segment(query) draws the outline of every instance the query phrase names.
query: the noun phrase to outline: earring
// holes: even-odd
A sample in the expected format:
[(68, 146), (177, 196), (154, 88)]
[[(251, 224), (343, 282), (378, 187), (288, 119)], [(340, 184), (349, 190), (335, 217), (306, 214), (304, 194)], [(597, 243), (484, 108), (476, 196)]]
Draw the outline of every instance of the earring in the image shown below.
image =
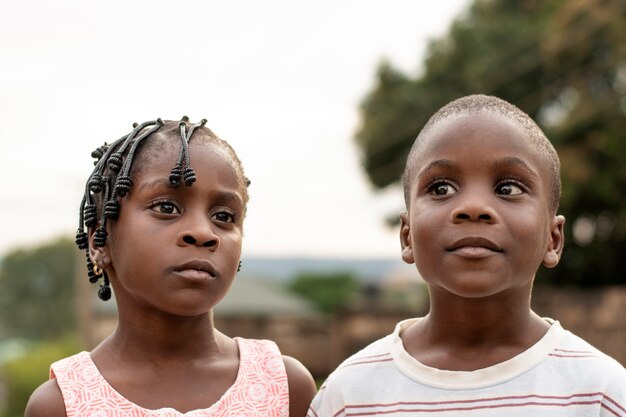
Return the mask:
[(94, 264), (93, 267), (93, 272), (96, 277), (98, 277), (102, 275), (103, 273), (102, 269), (96, 264)]
[(238, 273), (241, 269), (242, 263), (242, 262), (240, 259), (237, 270)]

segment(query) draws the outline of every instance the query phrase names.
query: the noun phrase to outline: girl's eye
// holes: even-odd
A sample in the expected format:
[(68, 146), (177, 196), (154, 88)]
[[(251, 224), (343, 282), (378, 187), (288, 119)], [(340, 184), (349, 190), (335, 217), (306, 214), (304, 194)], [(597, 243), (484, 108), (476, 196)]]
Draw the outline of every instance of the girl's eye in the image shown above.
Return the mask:
[(501, 195), (518, 195), (523, 193), (524, 191), (521, 186), (518, 185), (514, 183), (509, 182), (505, 182), (500, 184), (496, 186), (496, 193), (500, 194)]
[(438, 181), (431, 184), (428, 188), (428, 192), (434, 195), (441, 196), (450, 195), (456, 192), (455, 188), (450, 184), (446, 182), (442, 181)]
[(151, 209), (159, 213), (164, 214), (180, 214), (180, 210), (178, 208), (174, 203), (168, 202), (157, 202), (151, 206)]
[(221, 211), (212, 215), (211, 217), (215, 220), (226, 223), (235, 223), (235, 216), (229, 212)]

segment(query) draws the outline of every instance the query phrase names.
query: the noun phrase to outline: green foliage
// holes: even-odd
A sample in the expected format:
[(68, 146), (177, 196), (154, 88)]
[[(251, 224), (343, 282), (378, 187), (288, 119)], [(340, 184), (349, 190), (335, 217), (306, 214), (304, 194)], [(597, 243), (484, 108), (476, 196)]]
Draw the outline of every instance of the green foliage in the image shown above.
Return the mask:
[[(399, 72), (386, 62), (380, 65), (375, 86), (361, 103), (362, 123), (355, 140), (362, 151), (364, 167), (372, 184), (381, 188), (399, 181), (409, 149), (422, 126), (437, 109), (453, 99), (472, 93), (493, 94), (515, 104), (538, 121), (559, 152), (562, 164), (563, 192), (560, 211), (568, 219), (566, 226), (567, 245), (561, 264), (556, 269), (541, 271), (539, 280), (557, 284), (597, 285), (626, 284), (626, 219), (626, 141), (622, 138), (626, 127), (626, 13), (626, 3), (622, 0), (583, 0), (575, 2), (564, 0), (527, 1), (505, 0), (475, 0), (469, 11), (453, 23), (446, 37), (431, 42), (425, 59), (423, 73), (414, 79)], [(582, 223), (587, 226), (587, 235), (581, 232)]]
[(66, 337), (59, 340), (38, 343), (23, 356), (5, 363), (2, 367), (0, 375), (6, 384), (7, 394), (7, 403), (5, 409), (0, 411), (1, 417), (13, 417), (22, 416), (29, 397), (36, 388), (49, 378), (49, 367), (52, 362), (80, 351), (81, 347), (75, 337)]
[(357, 279), (351, 274), (343, 272), (332, 273), (326, 274), (305, 272), (297, 275), (289, 285), (289, 289), (293, 292), (311, 300), (316, 304), (321, 311), (332, 313), (345, 308), (349, 298), (356, 294), (359, 288)]
[(63, 238), (32, 249), (20, 249), (6, 255), (0, 267), (0, 330), (3, 338), (16, 337), (31, 339), (44, 339), (58, 336), (74, 330), (76, 323), (74, 304), (74, 270), (76, 263), (77, 250), (71, 239)]

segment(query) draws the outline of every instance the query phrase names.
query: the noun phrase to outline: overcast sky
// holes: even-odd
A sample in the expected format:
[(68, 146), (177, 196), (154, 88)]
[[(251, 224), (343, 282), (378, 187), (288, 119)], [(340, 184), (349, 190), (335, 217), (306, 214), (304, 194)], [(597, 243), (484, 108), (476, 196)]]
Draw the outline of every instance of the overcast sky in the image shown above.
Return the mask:
[(358, 104), (373, 85), (376, 66), (384, 57), (409, 74), (418, 74), (428, 40), (445, 34), (452, 20), (467, 8), (468, 0), (429, 2), (415, 0), (219, 1), (111, 1), (98, 3), (74, 0), (26, 1), (4, 2), (0, 19), (0, 167), (4, 190), (0, 213), (0, 254), (19, 246), (39, 244), (62, 234), (75, 234), (78, 210), (85, 179), (93, 168), (90, 152), (105, 141), (112, 141), (131, 131), (132, 123), (160, 118), (177, 119), (186, 114), (194, 122), (206, 117), (209, 127), (235, 147), (252, 182), (244, 240), (244, 256), (399, 257), (398, 232), (385, 226), (383, 218), (402, 209), (402, 197), (399, 188), (375, 192), (367, 182), (353, 138), (359, 123)]

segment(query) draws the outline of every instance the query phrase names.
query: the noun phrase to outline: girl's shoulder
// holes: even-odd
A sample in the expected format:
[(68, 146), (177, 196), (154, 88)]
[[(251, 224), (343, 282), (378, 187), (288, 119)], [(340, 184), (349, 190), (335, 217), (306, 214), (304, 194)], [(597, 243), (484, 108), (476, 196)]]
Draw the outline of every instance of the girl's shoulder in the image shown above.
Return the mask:
[[(281, 354), (278, 347), (273, 341), (236, 338), (240, 349), (242, 359), (249, 364), (253, 364), (254, 367), (264, 373), (282, 379), (282, 375), (286, 376), (288, 388), (289, 416), (305, 416), (311, 401), (317, 390), (314, 380), (311, 374), (304, 365), (295, 358)], [(247, 367), (245, 363), (241, 366)]]
[(50, 379), (36, 389), (31, 396), (26, 407), (24, 417), (37, 417), (41, 416), (52, 417), (66, 417), (65, 406), (61, 391), (55, 379)]
[(303, 364), (294, 358), (287, 356), (283, 356), (283, 361), (287, 376), (289, 391), (290, 416), (305, 416), (312, 400), (317, 391), (315, 382), (311, 374)]

